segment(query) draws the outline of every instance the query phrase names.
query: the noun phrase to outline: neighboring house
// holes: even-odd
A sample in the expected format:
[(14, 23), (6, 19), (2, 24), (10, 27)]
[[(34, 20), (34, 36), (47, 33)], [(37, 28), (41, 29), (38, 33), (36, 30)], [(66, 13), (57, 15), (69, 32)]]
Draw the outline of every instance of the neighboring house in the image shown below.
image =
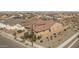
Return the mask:
[(63, 31), (64, 28), (62, 24), (58, 23), (54, 23), (54, 24), (51, 25), (50, 23), (49, 27), (47, 24), (47, 27), (43, 27), (42, 25), (43, 30), (40, 29), (42, 28), (37, 28), (40, 30), (36, 30), (36, 29), (34, 30), (38, 32), (35, 32), (37, 36), (48, 37), (52, 36), (54, 33), (58, 33)]
[(13, 26), (8, 25), (1, 23), (0, 24), (0, 28), (3, 28), (4, 30), (4, 28), (8, 30), (25, 30), (25, 28), (19, 24), (17, 24)]
[(50, 36), (54, 34), (52, 33), (57, 33), (63, 31), (64, 28), (62, 24), (59, 23), (52, 20), (39, 20), (41, 19), (33, 21), (33, 23), (27, 21), (22, 24), (26, 29), (31, 30), (32, 28), (32, 24), (33, 26), (33, 32), (38, 36), (46, 37), (50, 37)]

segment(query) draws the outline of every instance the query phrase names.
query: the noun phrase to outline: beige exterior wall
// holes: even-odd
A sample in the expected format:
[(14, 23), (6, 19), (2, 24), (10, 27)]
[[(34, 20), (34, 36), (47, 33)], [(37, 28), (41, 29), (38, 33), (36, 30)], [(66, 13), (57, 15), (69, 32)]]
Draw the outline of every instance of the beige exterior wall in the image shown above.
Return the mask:
[(35, 34), (38, 36), (40, 36), (40, 34), (43, 38), (50, 37), (52, 34), (53, 36), (53, 32), (54, 33), (62, 32), (64, 29), (63, 25), (58, 23), (54, 24), (50, 29), (51, 31), (48, 30), (37, 33)]
[(41, 36), (45, 38), (46, 37), (50, 36), (51, 32), (48, 31), (50, 30), (47, 30), (42, 32), (36, 33), (37, 36)]
[(64, 30), (64, 26), (61, 24), (58, 23), (54, 24), (50, 29), (52, 30), (50, 31), (55, 33), (58, 32), (56, 33), (63, 31)]

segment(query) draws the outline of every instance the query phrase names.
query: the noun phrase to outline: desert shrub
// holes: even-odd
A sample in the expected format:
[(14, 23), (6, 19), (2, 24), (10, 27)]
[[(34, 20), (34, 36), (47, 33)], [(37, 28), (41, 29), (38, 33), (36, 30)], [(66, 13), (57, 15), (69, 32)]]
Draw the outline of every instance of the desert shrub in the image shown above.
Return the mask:
[(22, 33), (24, 31), (20, 30), (17, 30), (18, 33)]
[(39, 36), (36, 38), (40, 40), (42, 36)]
[(42, 41), (44, 40), (40, 40), (40, 43), (44, 42)]

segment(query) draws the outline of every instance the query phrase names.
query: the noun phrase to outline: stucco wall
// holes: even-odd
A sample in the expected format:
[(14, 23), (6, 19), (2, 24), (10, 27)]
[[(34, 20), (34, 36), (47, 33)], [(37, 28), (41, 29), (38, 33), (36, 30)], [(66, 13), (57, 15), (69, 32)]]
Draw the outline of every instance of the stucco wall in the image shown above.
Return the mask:
[(50, 32), (48, 28), (48, 30), (37, 33), (36, 34), (37, 36), (41, 36), (40, 35), (44, 38), (49, 37), (52, 35), (54, 34), (52, 33), (55, 33), (62, 32), (64, 29), (63, 25), (58, 23), (54, 24), (50, 29), (51, 30)]

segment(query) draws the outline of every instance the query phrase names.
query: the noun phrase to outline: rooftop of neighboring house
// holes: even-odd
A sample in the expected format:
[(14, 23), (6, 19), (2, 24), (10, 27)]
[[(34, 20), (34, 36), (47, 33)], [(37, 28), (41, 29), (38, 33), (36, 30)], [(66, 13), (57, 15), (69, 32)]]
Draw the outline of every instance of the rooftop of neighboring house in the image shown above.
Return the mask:
[(33, 31), (38, 33), (39, 32), (44, 31), (50, 29), (53, 25), (57, 23), (56, 21), (50, 20), (44, 20), (38, 19), (40, 20), (37, 19), (33, 19), (35, 20), (29, 20), (22, 22), (22, 26), (26, 27), (28, 29), (32, 29), (32, 24), (33, 26)]
[(8, 15), (0, 15), (0, 20), (3, 19), (9, 18)]

